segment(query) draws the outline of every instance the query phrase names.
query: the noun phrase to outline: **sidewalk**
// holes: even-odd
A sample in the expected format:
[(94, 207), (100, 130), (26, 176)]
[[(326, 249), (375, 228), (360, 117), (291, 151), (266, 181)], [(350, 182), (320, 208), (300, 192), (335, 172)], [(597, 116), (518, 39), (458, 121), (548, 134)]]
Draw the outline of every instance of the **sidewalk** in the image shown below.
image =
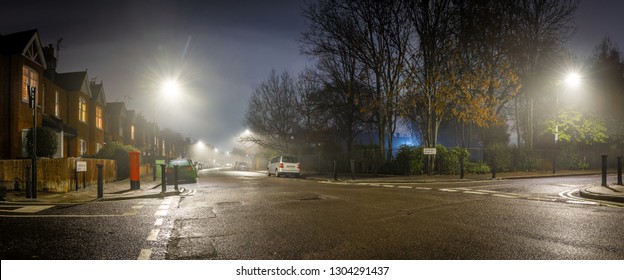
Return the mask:
[[(131, 191), (129, 179), (119, 181), (104, 183), (103, 188), (103, 198), (98, 200), (97, 195), (97, 186), (95, 185), (82, 188), (65, 193), (55, 193), (38, 191), (36, 199), (32, 199), (26, 198), (26, 194), (24, 190), (20, 191), (7, 191), (4, 197), (5, 202), (22, 203), (29, 203), (50, 204), (65, 203), (69, 204), (80, 203), (85, 203), (95, 201), (101, 201), (122, 200), (136, 198), (140, 198), (159, 197), (163, 197), (160, 178), (154, 181), (151, 176), (145, 176), (140, 178), (140, 189)], [(174, 185), (168, 185), (164, 196), (179, 195), (183, 190), (181, 187), (179, 191), (174, 191)]]

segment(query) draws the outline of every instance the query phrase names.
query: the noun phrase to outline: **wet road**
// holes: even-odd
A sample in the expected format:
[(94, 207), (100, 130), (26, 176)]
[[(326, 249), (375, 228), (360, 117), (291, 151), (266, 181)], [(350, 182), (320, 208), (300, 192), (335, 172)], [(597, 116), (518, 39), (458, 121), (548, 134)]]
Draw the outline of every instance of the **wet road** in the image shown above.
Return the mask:
[(25, 208), (19, 205), (4, 209), (0, 219), (0, 254), (3, 259), (346, 259), (624, 259), (624, 226), (624, 205), (586, 200), (577, 197), (577, 189), (600, 179), (596, 176), (433, 184), (392, 184), (371, 182), (356, 184), (337, 183), (308, 179), (268, 177), (263, 173), (226, 171), (222, 172), (202, 171), (199, 183), (180, 185), (186, 189), (180, 196), (97, 202), (75, 205), (50, 205), (37, 208)]

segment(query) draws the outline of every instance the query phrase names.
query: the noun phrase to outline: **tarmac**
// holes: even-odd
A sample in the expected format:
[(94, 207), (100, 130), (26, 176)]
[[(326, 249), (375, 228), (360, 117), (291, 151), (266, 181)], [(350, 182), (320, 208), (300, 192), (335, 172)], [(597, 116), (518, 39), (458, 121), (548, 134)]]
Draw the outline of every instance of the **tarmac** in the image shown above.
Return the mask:
[[(167, 184), (164, 193), (159, 177), (155, 180), (150, 176), (140, 177), (140, 189), (132, 190), (129, 179), (105, 183), (103, 185), (103, 196), (98, 199), (97, 186), (89, 186), (65, 193), (55, 193), (38, 190), (36, 198), (27, 198), (25, 190), (5, 190), (0, 193), (0, 202), (11, 203), (56, 204), (77, 204), (101, 201), (120, 200), (139, 198), (156, 198), (168, 196), (177, 196), (186, 190), (180, 186), (176, 191), (173, 184)], [(356, 174), (355, 179), (349, 174), (340, 173), (337, 177), (338, 181), (358, 183), (368, 182), (393, 183), (434, 183), (470, 181), (503, 180), (589, 175), (599, 175), (599, 171), (593, 170), (587, 171), (561, 171), (556, 174), (533, 172), (511, 173), (498, 173), (494, 177), (490, 174), (468, 174), (461, 180), (458, 175), (439, 175), (429, 176), (425, 175), (413, 176), (393, 176)], [(584, 198), (617, 202), (624, 202), (624, 186), (617, 185), (612, 182), (607, 186), (601, 186), (598, 178), (596, 184), (584, 186), (580, 191), (580, 196)], [(323, 173), (302, 173), (304, 179), (324, 181), (334, 180), (333, 174)]]

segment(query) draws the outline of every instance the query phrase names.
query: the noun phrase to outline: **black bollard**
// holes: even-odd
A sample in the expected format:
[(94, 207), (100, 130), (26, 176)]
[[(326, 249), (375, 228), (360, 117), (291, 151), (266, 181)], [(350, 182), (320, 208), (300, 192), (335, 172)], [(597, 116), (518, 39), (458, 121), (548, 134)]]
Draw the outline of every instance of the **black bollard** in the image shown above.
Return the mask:
[(102, 199), (103, 197), (103, 173), (102, 175), (103, 169), (103, 164), (96, 164), (98, 174), (97, 177), (97, 197), (98, 199)]
[(618, 182), (616, 183), (619, 185), (624, 185), (622, 179), (622, 156), (618, 156), (617, 159), (617, 178)]
[(155, 163), (153, 166), (153, 181), (157, 181), (156, 180), (157, 167)]
[(26, 197), (30, 199), (31, 197), (32, 199), (31, 188), (31, 179), (30, 172), (31, 168), (30, 166), (26, 166), (25, 169), (25, 178), (27, 178), (26, 181)]
[(600, 156), (603, 158), (602, 159), (602, 183), (601, 185), (605, 187), (608, 187), (607, 180), (607, 155), (605, 154)]
[(162, 193), (163, 195), (166, 191), (166, 166), (165, 164), (161, 164), (161, 179)]
[(337, 175), (337, 165), (335, 159), (333, 162), (333, 167), (334, 181), (337, 181), (338, 176)]
[(460, 155), (460, 179), (464, 179), (465, 175), (464, 168), (464, 158), (463, 149)]
[(355, 162), (354, 160), (350, 160), (351, 175), (351, 179), (354, 180), (355, 180)]
[(178, 169), (179, 171), (178, 165), (174, 165), (174, 188), (177, 192), (179, 190), (178, 187)]

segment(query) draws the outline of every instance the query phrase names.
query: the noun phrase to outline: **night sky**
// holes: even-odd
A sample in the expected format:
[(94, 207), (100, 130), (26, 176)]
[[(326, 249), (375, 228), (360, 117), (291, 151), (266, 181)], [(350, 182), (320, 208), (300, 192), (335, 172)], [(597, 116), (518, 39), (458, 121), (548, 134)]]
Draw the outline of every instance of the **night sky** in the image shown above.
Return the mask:
[[(103, 82), (108, 102), (125, 101), (127, 108), (143, 113), (147, 120), (152, 121), (156, 110), (156, 120), (161, 127), (171, 128), (187, 137), (215, 145), (221, 150), (230, 150), (235, 144), (235, 138), (246, 129), (242, 122), (248, 99), (257, 85), (266, 79), (273, 68), (278, 72), (288, 71), (295, 76), (311, 63), (310, 59), (300, 54), (298, 41), (306, 27), (302, 14), (303, 1), (243, 1), (239, 0), (215, 1), (35, 1), (7, 1), (0, 5), (0, 34), (7, 34), (37, 28), (43, 45), (55, 44), (61, 37), (58, 72), (88, 71), (89, 78)], [(624, 44), (624, 0), (583, 0), (576, 13), (577, 30), (568, 47), (579, 57), (587, 57), (604, 36), (608, 36), (623, 50)], [(184, 88), (176, 98), (163, 98), (159, 89), (162, 81), (175, 77)]]

